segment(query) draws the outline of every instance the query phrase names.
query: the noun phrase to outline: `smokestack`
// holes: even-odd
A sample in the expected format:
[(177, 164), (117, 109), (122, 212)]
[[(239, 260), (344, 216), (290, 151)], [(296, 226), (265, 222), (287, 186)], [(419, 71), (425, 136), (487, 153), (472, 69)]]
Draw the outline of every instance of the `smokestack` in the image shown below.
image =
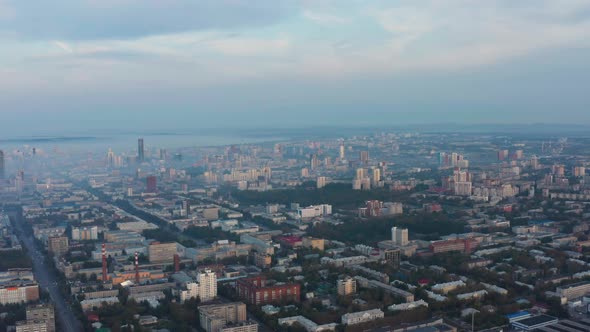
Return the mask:
[(138, 285), (140, 282), (139, 268), (138, 257), (138, 252), (135, 252), (135, 280)]
[(174, 254), (174, 270), (176, 273), (180, 271), (180, 259), (178, 254)]
[(108, 280), (107, 267), (106, 248), (106, 246), (104, 242), (102, 245), (102, 281), (105, 282)]

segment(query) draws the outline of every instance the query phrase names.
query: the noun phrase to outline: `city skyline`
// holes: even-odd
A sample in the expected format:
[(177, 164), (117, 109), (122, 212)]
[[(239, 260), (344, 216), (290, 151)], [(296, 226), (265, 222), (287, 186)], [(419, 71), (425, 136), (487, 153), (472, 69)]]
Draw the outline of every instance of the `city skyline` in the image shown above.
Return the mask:
[(365, 125), (454, 122), (459, 123), (526, 123), (530, 122), (590, 124), (590, 116), (586, 110), (588, 99), (582, 88), (590, 83), (588, 74), (589, 4), (585, 1), (490, 1), (484, 6), (469, 1), (379, 2), (319, 2), (261, 1), (254, 5), (240, 2), (197, 2), (177, 1), (164, 7), (155, 2), (139, 5), (137, 1), (115, 2), (75, 2), (60, 0), (48, 5), (38, 5), (0, 0), (0, 41), (7, 51), (0, 55), (0, 86), (5, 92), (0, 98), (1, 114), (8, 130), (35, 133), (48, 127), (58, 130), (70, 130), (139, 128), (216, 127), (256, 126)]

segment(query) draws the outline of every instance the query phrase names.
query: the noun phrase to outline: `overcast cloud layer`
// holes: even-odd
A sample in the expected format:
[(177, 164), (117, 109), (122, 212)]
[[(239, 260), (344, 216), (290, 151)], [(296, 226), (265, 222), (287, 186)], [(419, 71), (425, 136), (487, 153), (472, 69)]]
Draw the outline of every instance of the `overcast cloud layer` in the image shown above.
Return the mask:
[(46, 1), (0, 0), (0, 113), (8, 127), (27, 125), (27, 130), (76, 127), (91, 128), (136, 126), (147, 128), (257, 125), (366, 124), (433, 122), (535, 122), (590, 123), (590, 99), (585, 88), (590, 85), (590, 0), (410, 0), (406, 1), (314, 0), (305, 1), (189, 0), (62, 0)]

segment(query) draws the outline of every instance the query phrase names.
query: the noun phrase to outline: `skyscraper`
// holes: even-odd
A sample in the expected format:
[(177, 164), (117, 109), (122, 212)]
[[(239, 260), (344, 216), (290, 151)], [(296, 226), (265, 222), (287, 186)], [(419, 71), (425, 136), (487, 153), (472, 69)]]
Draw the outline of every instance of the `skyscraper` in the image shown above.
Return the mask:
[(368, 164), (369, 160), (369, 152), (365, 150), (364, 151), (360, 151), (360, 160), (362, 164)]
[(115, 166), (115, 155), (111, 148), (108, 149), (107, 158), (107, 167), (112, 168)]
[(4, 178), (5, 170), (4, 152), (1, 149), (0, 151), (0, 179)]
[(392, 240), (395, 244), (400, 246), (404, 246), (408, 244), (408, 229), (404, 228), (392, 227)]
[(157, 190), (157, 180), (156, 176), (148, 176), (146, 179), (146, 192), (151, 193), (155, 193)]
[(138, 141), (138, 161), (143, 162), (145, 157), (144, 156), (144, 142), (143, 138), (139, 138)]
[(204, 302), (209, 301), (217, 297), (217, 277), (214, 271), (209, 270), (205, 270), (200, 272), (197, 276), (197, 280), (199, 284), (199, 294), (200, 300)]

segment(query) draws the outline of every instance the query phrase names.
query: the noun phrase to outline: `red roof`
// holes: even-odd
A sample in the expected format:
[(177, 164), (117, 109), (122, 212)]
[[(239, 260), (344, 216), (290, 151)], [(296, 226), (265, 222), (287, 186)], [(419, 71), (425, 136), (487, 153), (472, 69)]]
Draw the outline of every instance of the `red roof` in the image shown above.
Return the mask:
[(281, 238), (280, 239), (280, 240), (287, 243), (292, 245), (296, 243), (301, 242), (301, 238), (296, 236), (286, 236)]
[(430, 283), (430, 279), (424, 278), (420, 279), (418, 281), (419, 284), (425, 285)]
[(87, 313), (87, 319), (92, 322), (96, 322), (99, 321), (99, 317), (98, 314), (93, 313), (89, 313), (88, 315)]

